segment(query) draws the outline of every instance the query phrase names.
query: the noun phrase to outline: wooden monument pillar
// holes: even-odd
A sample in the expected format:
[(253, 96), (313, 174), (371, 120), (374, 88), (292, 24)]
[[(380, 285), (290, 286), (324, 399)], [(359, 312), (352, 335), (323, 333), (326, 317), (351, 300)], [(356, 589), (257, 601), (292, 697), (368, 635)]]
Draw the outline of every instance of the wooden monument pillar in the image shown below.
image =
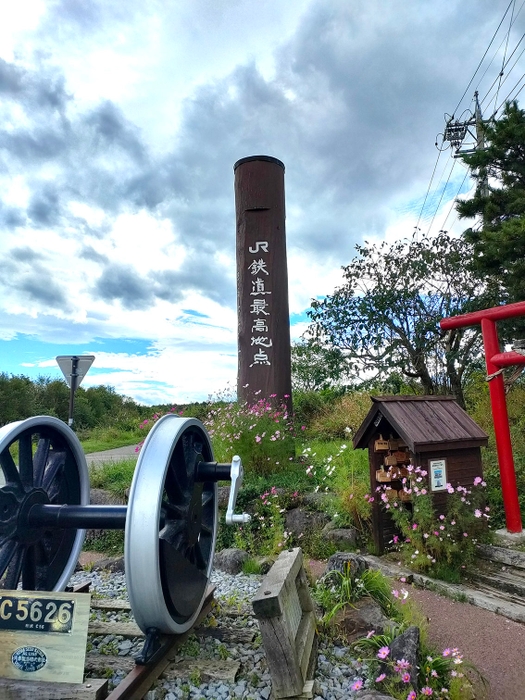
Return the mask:
[(238, 367), (237, 390), (239, 400), (253, 403), (261, 398), (285, 403), (292, 412), (289, 310), (285, 226), (284, 165), (280, 160), (269, 156), (250, 156), (237, 161), (234, 166), (235, 180), (238, 326)]

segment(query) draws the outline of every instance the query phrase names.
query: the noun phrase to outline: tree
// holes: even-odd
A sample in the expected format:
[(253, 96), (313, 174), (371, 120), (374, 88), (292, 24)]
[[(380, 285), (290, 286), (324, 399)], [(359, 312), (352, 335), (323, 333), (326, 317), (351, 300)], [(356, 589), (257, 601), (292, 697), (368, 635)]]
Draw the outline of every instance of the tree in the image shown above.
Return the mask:
[(499, 284), (501, 292), (500, 301), (512, 302), (525, 300), (525, 111), (518, 108), (516, 101), (506, 104), (502, 118), (483, 126), (486, 146), (469, 155), (465, 154), (460, 157), (473, 171), (472, 175), (476, 181), (475, 195), (470, 199), (463, 201), (458, 200), (456, 206), (460, 218), (481, 217), (481, 225), (471, 227), (465, 231), (465, 237), (473, 246), (475, 264), (482, 273), (490, 275)]
[(23, 375), (17, 376), (9, 375), (4, 372), (0, 372), (0, 425), (4, 425), (11, 422), (27, 418), (34, 414), (35, 410), (35, 403), (33, 386), (31, 380), (27, 377)]
[(313, 301), (309, 315), (312, 321), (309, 331), (312, 338), (344, 351), (353, 370), (367, 378), (381, 380), (398, 371), (427, 394), (454, 393), (460, 405), (464, 406), (463, 387), (471, 371), (480, 365), (481, 336), (479, 327), (443, 332), (438, 325), (441, 318), (484, 308), (495, 303), (494, 293), (482, 274), (471, 268), (472, 247), (466, 240), (452, 238), (443, 230), (437, 237), (399, 241), (391, 245), (385, 243), (356, 246), (358, 254), (344, 270), (345, 283), (322, 301)]
[(311, 337), (291, 346), (292, 387), (294, 391), (316, 391), (342, 385), (348, 374), (350, 368), (343, 352), (338, 347), (326, 347)]

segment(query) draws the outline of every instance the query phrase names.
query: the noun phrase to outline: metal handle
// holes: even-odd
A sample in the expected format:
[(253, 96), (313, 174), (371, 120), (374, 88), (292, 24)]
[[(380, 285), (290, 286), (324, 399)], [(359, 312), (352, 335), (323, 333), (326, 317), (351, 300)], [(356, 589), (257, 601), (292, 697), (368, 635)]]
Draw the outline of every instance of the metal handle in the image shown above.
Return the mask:
[(227, 525), (240, 524), (251, 522), (251, 515), (246, 513), (236, 514), (233, 512), (236, 505), (237, 496), (243, 480), (243, 469), (241, 459), (240, 457), (236, 455), (232, 459), (230, 472), (231, 484), (228, 504), (225, 521)]

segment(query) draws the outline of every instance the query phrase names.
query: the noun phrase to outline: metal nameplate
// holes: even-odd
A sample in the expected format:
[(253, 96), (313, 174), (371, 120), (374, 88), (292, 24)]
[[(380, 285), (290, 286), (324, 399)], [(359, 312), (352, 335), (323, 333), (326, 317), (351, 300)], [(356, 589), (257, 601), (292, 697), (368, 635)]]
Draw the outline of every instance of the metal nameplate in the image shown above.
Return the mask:
[(49, 633), (70, 633), (72, 629), (75, 601), (69, 600), (32, 597), (28, 598), (3, 595), (0, 599), (0, 630), (26, 631)]

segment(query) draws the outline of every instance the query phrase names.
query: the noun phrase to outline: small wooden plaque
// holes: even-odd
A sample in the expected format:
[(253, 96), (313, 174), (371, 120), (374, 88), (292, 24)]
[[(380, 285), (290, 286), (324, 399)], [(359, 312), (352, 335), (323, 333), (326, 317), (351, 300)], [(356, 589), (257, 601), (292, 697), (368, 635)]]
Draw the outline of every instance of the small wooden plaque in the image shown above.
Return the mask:
[(6, 590), (0, 594), (0, 677), (18, 680), (32, 680), (42, 682), (82, 683), (83, 679), (90, 606), (90, 595), (84, 593), (10, 591)]

